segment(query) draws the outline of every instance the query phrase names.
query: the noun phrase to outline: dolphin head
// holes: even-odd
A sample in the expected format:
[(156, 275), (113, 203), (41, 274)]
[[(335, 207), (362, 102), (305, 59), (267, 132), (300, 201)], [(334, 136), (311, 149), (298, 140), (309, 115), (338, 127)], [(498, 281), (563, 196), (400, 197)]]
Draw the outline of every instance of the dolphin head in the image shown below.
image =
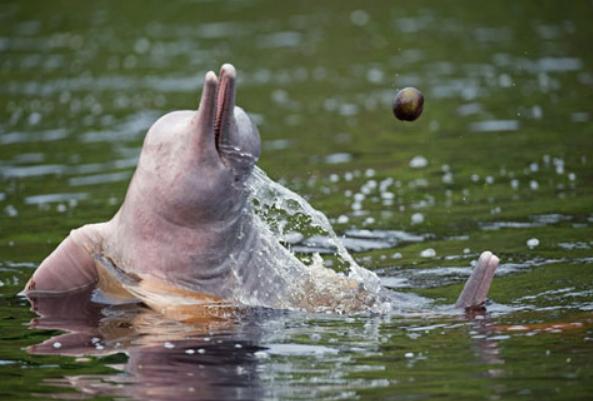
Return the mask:
[(154, 123), (147, 133), (136, 172), (127, 194), (125, 203), (141, 203), (174, 224), (186, 225), (195, 223), (216, 222), (228, 219), (244, 208), (248, 193), (245, 183), (260, 155), (260, 140), (257, 128), (243, 109), (235, 105), (236, 93), (236, 70), (231, 64), (224, 64), (218, 77), (211, 71), (205, 74), (200, 104), (197, 111), (178, 111), (167, 114)]

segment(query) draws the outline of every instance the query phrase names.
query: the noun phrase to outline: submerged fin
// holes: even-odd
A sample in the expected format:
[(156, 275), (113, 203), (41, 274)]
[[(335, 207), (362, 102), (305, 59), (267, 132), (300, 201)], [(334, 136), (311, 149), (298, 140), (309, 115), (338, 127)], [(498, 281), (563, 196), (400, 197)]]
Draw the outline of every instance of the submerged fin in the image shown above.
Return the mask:
[(482, 307), (487, 298), (488, 293), (497, 267), (499, 263), (499, 258), (487, 250), (481, 254), (477, 264), (470, 277), (465, 284), (464, 288), (454, 306), (458, 308), (473, 309)]

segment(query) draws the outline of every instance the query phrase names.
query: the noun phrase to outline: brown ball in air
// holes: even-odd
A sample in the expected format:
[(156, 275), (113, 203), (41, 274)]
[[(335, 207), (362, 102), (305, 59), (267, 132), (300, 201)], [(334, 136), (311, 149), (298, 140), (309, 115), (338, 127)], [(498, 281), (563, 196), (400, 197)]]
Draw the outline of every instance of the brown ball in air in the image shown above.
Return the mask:
[(399, 120), (406, 121), (413, 121), (422, 115), (424, 99), (423, 94), (418, 89), (411, 87), (402, 88), (396, 95), (393, 104), (393, 113)]

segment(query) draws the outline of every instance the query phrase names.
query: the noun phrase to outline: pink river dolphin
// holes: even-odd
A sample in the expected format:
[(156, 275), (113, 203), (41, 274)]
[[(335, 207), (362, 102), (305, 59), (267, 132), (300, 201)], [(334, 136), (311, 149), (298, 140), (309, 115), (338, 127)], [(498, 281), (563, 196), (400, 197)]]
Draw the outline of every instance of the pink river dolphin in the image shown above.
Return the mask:
[[(97, 287), (106, 302), (141, 301), (158, 311), (185, 319), (194, 319), (199, 305), (246, 305), (314, 311), (325, 310), (352, 312), (368, 310), (377, 300), (378, 294), (358, 279), (321, 267), (312, 269), (303, 265), (274, 238), (263, 234), (251, 209), (247, 182), (260, 155), (260, 139), (257, 127), (243, 110), (235, 105), (236, 87), (236, 70), (231, 64), (224, 64), (218, 76), (210, 70), (205, 76), (198, 111), (176, 111), (166, 114), (155, 122), (146, 135), (137, 167), (122, 205), (113, 218), (107, 222), (86, 225), (72, 231), (40, 265), (26, 285), (24, 294), (35, 297), (61, 295)], [(490, 252), (483, 252), (456, 305), (461, 308), (474, 308), (484, 304), (499, 259)]]

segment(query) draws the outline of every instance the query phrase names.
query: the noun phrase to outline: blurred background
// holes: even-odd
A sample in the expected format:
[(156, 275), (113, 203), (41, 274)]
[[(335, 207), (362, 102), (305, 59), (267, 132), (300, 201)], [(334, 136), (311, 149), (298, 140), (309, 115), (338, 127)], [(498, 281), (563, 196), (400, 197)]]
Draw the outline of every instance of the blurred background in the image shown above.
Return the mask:
[[(119, 207), (136, 164), (144, 134), (158, 117), (172, 110), (197, 108), (203, 74), (229, 61), (238, 69), (238, 102), (259, 126), (263, 150), (259, 164), (270, 176), (300, 194), (328, 216), (362, 265), (381, 274), (385, 286), (401, 292), (425, 295), (439, 304), (452, 303), (480, 250), (491, 249), (503, 262), (491, 293), (494, 305), (493, 324), (549, 326), (503, 334), (478, 332), (470, 323), (447, 319), (435, 326), (418, 320), (376, 321), (369, 317), (317, 321), (317, 317), (287, 316), (285, 336), (256, 343), (324, 344), (330, 351), (279, 352), (257, 362), (262, 375), (256, 398), (363, 398), (420, 399), (439, 394), (442, 399), (544, 396), (548, 399), (581, 399), (591, 395), (593, 282), (593, 107), (592, 1), (553, 2), (307, 1), (181, 1), (34, 2), (25, 0), (0, 2), (0, 371), (4, 379), (0, 392), (12, 399), (27, 399), (32, 392), (51, 392), (45, 380), (78, 372), (108, 372), (106, 361), (75, 362), (72, 358), (29, 356), (21, 348), (52, 334), (24, 327), (33, 316), (26, 301), (15, 296), (38, 263), (77, 225), (109, 219)], [(425, 95), (424, 114), (413, 124), (395, 120), (390, 107), (398, 87), (417, 86)], [(487, 337), (501, 358), (478, 358), (473, 343)], [(582, 323), (568, 334), (545, 331), (554, 324)], [(284, 385), (293, 386), (294, 392), (282, 392)]]

